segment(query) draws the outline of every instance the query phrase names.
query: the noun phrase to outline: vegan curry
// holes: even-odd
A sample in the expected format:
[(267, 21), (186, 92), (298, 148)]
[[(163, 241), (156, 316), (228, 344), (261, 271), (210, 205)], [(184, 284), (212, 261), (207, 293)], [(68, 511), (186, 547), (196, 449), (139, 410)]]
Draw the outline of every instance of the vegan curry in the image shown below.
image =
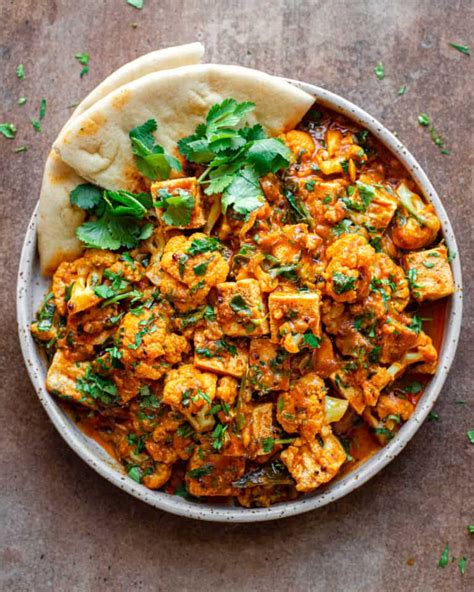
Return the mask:
[(311, 492), (355, 467), (389, 441), (410, 417), (429, 377), (436, 372), (444, 318), (444, 302), (454, 289), (447, 250), (440, 236), (440, 221), (398, 160), (365, 131), (340, 115), (314, 107), (298, 127), (277, 138), (268, 138), (260, 127), (237, 127), (251, 105), (228, 100), (215, 108), (195, 135), (179, 141), (179, 161), (153, 145), (153, 119), (129, 132), (138, 169), (151, 179), (142, 193), (108, 192), (85, 183), (71, 193), (71, 203), (88, 211), (88, 219), (76, 233), (88, 248), (78, 260), (61, 262), (32, 331), (50, 359), (46, 388), (60, 399), (81, 428), (122, 463), (129, 477), (149, 488), (196, 499), (235, 500), (243, 506), (265, 506)]

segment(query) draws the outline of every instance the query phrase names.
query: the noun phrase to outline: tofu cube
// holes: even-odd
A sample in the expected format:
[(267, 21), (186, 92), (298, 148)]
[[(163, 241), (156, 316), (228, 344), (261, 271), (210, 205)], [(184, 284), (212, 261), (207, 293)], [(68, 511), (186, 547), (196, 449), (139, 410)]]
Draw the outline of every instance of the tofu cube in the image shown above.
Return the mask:
[(95, 401), (89, 396), (80, 391), (78, 386), (85, 377), (87, 370), (91, 365), (87, 362), (75, 362), (66, 358), (62, 351), (58, 349), (54, 356), (51, 364), (48, 370), (46, 381), (46, 388), (52, 394), (66, 400), (81, 404), (87, 407), (96, 408)]
[(213, 328), (197, 329), (194, 335), (194, 366), (200, 370), (212, 372), (221, 375), (228, 375), (236, 378), (240, 378), (245, 374), (247, 367), (247, 355), (246, 348), (239, 343), (230, 341), (219, 331)]
[(190, 460), (188, 466), (188, 470), (186, 474), (186, 483), (188, 492), (192, 495), (197, 496), (224, 496), (235, 495), (240, 491), (233, 486), (233, 482), (239, 479), (244, 474), (245, 468), (245, 458), (229, 456), (222, 454), (216, 454), (204, 451), (201, 447), (196, 447)]
[(258, 281), (251, 279), (245, 279), (234, 282), (225, 282), (217, 285), (218, 296), (217, 301), (217, 317), (223, 331), (226, 335), (238, 337), (245, 337), (265, 335), (269, 332), (268, 322), (266, 318), (266, 308)]
[(286, 390), (289, 388), (290, 366), (290, 357), (284, 349), (267, 338), (256, 338), (251, 340), (249, 354), (249, 369), (248, 378), (251, 388), (262, 393), (264, 393), (275, 390)]
[(183, 195), (183, 192), (193, 195), (194, 201), (194, 206), (189, 223), (186, 225), (172, 225), (164, 223), (163, 216), (167, 209), (160, 207), (156, 207), (157, 218), (161, 224), (170, 228), (182, 228), (193, 229), (201, 227), (205, 224), (206, 220), (203, 212), (200, 188), (195, 177), (189, 177), (156, 182), (151, 185), (151, 193), (154, 201), (161, 201), (166, 197)]
[(245, 426), (242, 431), (242, 441), (250, 458), (255, 458), (269, 453), (264, 450), (263, 444), (267, 438), (275, 437), (275, 432), (273, 424), (273, 403), (264, 403), (262, 404), (254, 405), (251, 409), (250, 415), (246, 418), (247, 420)]
[(412, 296), (419, 302), (439, 299), (453, 294), (454, 290), (454, 283), (451, 268), (448, 261), (448, 255), (446, 247), (442, 245), (429, 250), (410, 253), (405, 255), (402, 260), (403, 265), (408, 277)]
[(269, 297), (269, 303), (271, 338), (274, 343), (280, 343), (289, 353), (297, 353), (306, 347), (317, 347), (318, 340), (321, 334), (320, 321), (320, 292), (272, 292)]

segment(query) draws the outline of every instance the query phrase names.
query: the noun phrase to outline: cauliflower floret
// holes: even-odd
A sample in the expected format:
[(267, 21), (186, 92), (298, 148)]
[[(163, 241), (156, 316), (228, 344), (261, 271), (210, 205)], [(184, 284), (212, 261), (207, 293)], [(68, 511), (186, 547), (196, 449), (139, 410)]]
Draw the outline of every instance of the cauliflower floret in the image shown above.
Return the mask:
[(279, 397), (277, 405), (277, 419), (287, 433), (293, 433), (298, 432), (308, 438), (314, 437), (314, 435), (320, 432), (326, 423), (325, 400), (327, 390), (322, 379), (315, 373), (309, 373), (298, 380), (295, 384), (288, 392), (282, 393)]
[(440, 222), (432, 205), (424, 202), (420, 196), (412, 192), (405, 181), (402, 181), (397, 188), (396, 192), (400, 200), (400, 210), (396, 217), (392, 230), (392, 238), (395, 244), (402, 249), (411, 250), (423, 248), (434, 241), (440, 229)]
[(169, 405), (184, 415), (192, 425), (196, 431), (203, 432), (212, 429), (214, 425), (214, 419), (209, 413), (212, 406), (212, 402), (216, 395), (216, 391), (217, 375), (207, 372), (201, 372), (195, 368), (190, 364), (185, 364), (176, 369), (169, 371), (165, 379), (163, 394), (163, 402)]
[(229, 265), (217, 248), (215, 243), (211, 242), (212, 250), (194, 249), (193, 245), (197, 241), (210, 240), (206, 234), (196, 233), (188, 237), (179, 235), (171, 238), (166, 245), (161, 261), (161, 268), (176, 280), (186, 285), (192, 293), (205, 292), (206, 296), (210, 289), (225, 280), (229, 272)]
[(338, 302), (353, 302), (365, 298), (369, 290), (373, 267), (373, 260), (375, 253), (374, 248), (368, 244), (366, 239), (359, 235), (345, 234), (331, 244), (326, 253), (329, 260), (325, 274), (327, 294)]
[(157, 380), (166, 372), (170, 365), (180, 362), (183, 354), (189, 350), (189, 344), (185, 337), (170, 332), (170, 320), (159, 305), (150, 309), (144, 308), (137, 313), (128, 312), (123, 318), (118, 333), (120, 340), (121, 361), (126, 366), (133, 368), (136, 374), (146, 379)]
[(238, 389), (239, 385), (236, 379), (229, 376), (224, 376), (218, 379), (216, 394), (216, 397), (228, 405), (232, 405), (237, 397), (238, 393)]
[[(117, 261), (118, 255), (108, 251), (94, 250), (87, 250), (83, 257), (71, 262), (62, 262), (53, 276), (52, 286), (56, 307), (61, 315), (74, 314), (97, 304), (102, 299), (94, 293), (94, 288), (101, 283), (103, 275), (105, 269), (109, 268)], [(69, 298), (66, 302), (67, 290), (70, 291)]]
[(323, 435), (309, 439), (299, 438), (285, 450), (281, 454), (281, 458), (296, 482), (296, 491), (309, 492), (334, 478), (347, 457), (343, 447), (339, 441), (331, 432), (328, 426)]
[(171, 465), (163, 463), (156, 463), (155, 466), (154, 471), (150, 474), (143, 476), (142, 481), (143, 485), (150, 489), (158, 489), (162, 487), (169, 479), (171, 477), (172, 469)]
[(315, 146), (314, 142), (310, 134), (306, 132), (298, 130), (292, 130), (285, 134), (284, 139), (285, 143), (292, 152), (295, 158), (301, 161), (306, 161), (311, 160), (314, 152)]

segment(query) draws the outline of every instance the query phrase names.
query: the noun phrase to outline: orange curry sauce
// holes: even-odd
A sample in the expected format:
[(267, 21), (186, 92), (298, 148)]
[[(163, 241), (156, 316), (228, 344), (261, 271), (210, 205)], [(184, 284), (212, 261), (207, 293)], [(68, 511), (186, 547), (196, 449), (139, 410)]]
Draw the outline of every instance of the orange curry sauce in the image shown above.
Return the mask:
[[(311, 492), (355, 468), (388, 442), (413, 412), (427, 382), (435, 372), (446, 316), (446, 298), (453, 290), (447, 251), (440, 237), (440, 225), (432, 206), (426, 203), (400, 162), (365, 130), (333, 112), (315, 106), (298, 128), (281, 137), (293, 154), (289, 169), (259, 179), (265, 201), (246, 218), (229, 209), (226, 215), (216, 214), (216, 196), (206, 196), (196, 182), (203, 167), (183, 161), (183, 177), (151, 185), (152, 196), (160, 189), (191, 192), (197, 205), (188, 227), (167, 227), (157, 211), (154, 236), (127, 254), (90, 250), (79, 261), (62, 264), (54, 276), (49, 306), (53, 322), (46, 328), (35, 322), (31, 331), (52, 357), (47, 384), (82, 430), (122, 463), (130, 477), (148, 487), (188, 497), (240, 503), (245, 506), (264, 506)], [(105, 300), (94, 291), (98, 284), (117, 291), (137, 290), (138, 297)], [(91, 287), (92, 300), (85, 304), (74, 291), (80, 285)], [(202, 224), (213, 216), (213, 224), (203, 232)]]

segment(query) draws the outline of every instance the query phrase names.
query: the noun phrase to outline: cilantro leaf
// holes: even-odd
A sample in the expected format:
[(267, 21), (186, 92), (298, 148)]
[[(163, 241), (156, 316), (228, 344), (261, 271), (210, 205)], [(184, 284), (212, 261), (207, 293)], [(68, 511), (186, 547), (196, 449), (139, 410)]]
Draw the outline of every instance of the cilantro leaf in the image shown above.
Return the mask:
[(255, 108), (255, 103), (251, 102), (246, 102), (238, 103), (235, 99), (229, 98), (223, 101), (222, 103), (213, 105), (209, 111), (206, 120), (208, 127), (213, 130), (224, 127), (231, 127), (237, 125), (243, 117)]
[(321, 341), (321, 339), (316, 336), (312, 333), (304, 333), (303, 338), (304, 342), (311, 348), (315, 349), (320, 347)]
[(89, 65), (90, 55), (87, 53), (75, 53), (75, 58), (83, 67), (80, 73), (80, 78), (81, 78), (86, 74), (89, 72), (89, 68), (88, 63)]
[(5, 138), (9, 139), (13, 139), (15, 136), (17, 131), (16, 126), (12, 123), (0, 123), (0, 132)]
[(154, 228), (149, 223), (142, 225), (138, 221), (143, 219), (148, 210), (152, 205), (151, 197), (146, 193), (136, 194), (125, 191), (108, 191), (89, 184), (81, 184), (70, 193), (70, 200), (72, 204), (82, 208), (94, 215), (96, 219), (87, 221), (77, 228), (76, 235), (86, 246), (92, 248), (116, 250), (122, 247), (131, 248), (137, 246), (138, 242), (150, 237)]
[(25, 69), (23, 64), (19, 64), (16, 69), (16, 74), (18, 78), (18, 79), (23, 80), (25, 77)]
[(178, 160), (165, 152), (164, 148), (156, 143), (153, 133), (157, 130), (157, 122), (153, 119), (149, 119), (141, 125), (130, 130), (129, 135), (136, 164), (139, 171), (145, 176), (153, 180), (159, 177), (161, 179), (167, 179), (172, 168), (181, 172), (181, 165)]
[(248, 166), (238, 173), (224, 191), (222, 198), (222, 209), (224, 214), (231, 205), (235, 211), (245, 217), (255, 210), (262, 206), (265, 202), (259, 181), (259, 176), (252, 167)]
[(187, 226), (190, 222), (195, 204), (195, 197), (190, 193), (181, 189), (178, 190), (178, 195), (173, 195), (165, 189), (161, 189), (158, 194), (162, 199), (154, 203), (157, 208), (163, 208), (164, 210), (162, 217), (163, 222), (170, 226)]
[(88, 183), (78, 185), (74, 190), (70, 191), (70, 200), (71, 204), (75, 205), (84, 210), (90, 210), (96, 208), (101, 203), (103, 190), (98, 187)]
[(443, 568), (444, 568), (448, 565), (449, 559), (449, 546), (447, 543), (444, 549), (438, 562), (438, 567)]
[(334, 272), (332, 277), (334, 290), (335, 294), (341, 294), (355, 289), (355, 284), (356, 278), (352, 276), (348, 276), (340, 272)]
[(127, 3), (131, 6), (137, 9), (142, 9), (144, 5), (144, 0), (127, 0)]
[(261, 176), (270, 173), (274, 173), (283, 168), (287, 168), (290, 163), (291, 151), (282, 140), (274, 138), (255, 140), (250, 147), (248, 151), (248, 159), (254, 166), (257, 172)]

